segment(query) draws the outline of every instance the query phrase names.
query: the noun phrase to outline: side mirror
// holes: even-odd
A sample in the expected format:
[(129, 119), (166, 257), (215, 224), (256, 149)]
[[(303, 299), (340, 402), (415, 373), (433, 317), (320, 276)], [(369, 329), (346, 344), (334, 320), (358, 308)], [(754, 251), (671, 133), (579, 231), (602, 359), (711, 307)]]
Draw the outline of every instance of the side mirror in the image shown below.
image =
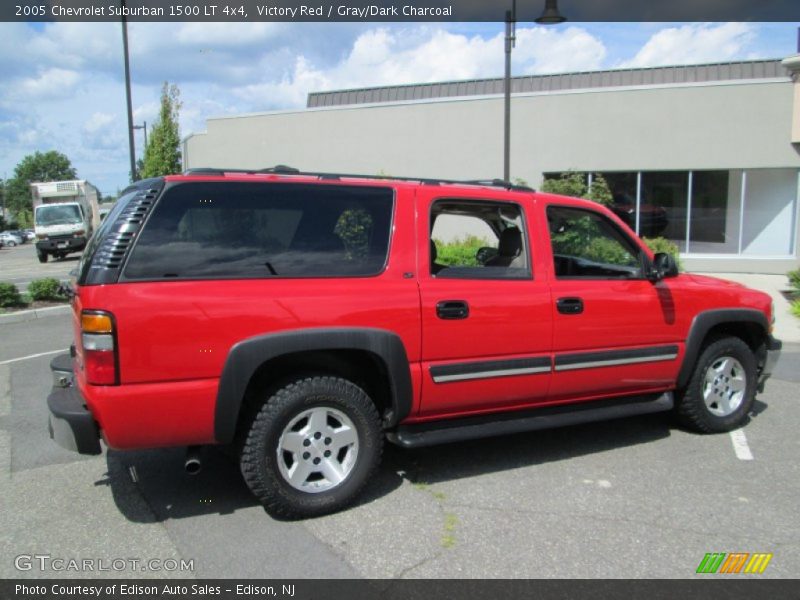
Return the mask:
[(666, 253), (657, 253), (654, 257), (650, 270), (649, 277), (650, 281), (656, 282), (667, 277), (674, 277), (678, 275), (678, 267), (673, 255)]

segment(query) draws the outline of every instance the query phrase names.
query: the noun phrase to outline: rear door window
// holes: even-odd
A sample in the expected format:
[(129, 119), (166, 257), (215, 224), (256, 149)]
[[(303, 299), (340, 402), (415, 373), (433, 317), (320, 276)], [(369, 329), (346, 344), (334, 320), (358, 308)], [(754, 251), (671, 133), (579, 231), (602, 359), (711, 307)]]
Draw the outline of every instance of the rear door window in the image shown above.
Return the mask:
[(129, 280), (227, 278), (317, 277), (370, 276), (382, 272), (387, 258), (394, 192), (388, 188), (377, 188), (273, 183), (193, 182), (180, 184), (165, 191), (146, 224), (125, 267), (124, 278)]

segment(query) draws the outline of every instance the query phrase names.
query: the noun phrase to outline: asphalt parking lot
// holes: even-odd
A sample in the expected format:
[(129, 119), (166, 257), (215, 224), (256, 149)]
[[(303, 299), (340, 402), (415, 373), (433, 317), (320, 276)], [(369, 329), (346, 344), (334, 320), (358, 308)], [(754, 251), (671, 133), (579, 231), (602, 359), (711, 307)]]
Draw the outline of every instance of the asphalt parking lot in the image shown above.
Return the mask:
[(76, 267), (80, 258), (80, 254), (72, 254), (60, 260), (55, 260), (51, 257), (46, 264), (39, 263), (36, 254), (34, 242), (29, 242), (15, 247), (0, 247), (0, 282), (7, 282), (14, 283), (23, 292), (31, 280), (47, 277), (53, 277), (59, 280), (67, 279), (70, 271)]
[[(47, 435), (45, 399), (50, 386), (48, 364), (53, 352), (67, 347), (72, 339), (68, 314), (59, 314), (27, 322), (0, 324), (0, 492), (4, 501), (0, 517), (0, 578), (89, 577), (426, 578), (691, 578), (707, 552), (766, 552), (774, 555), (762, 577), (796, 578), (800, 572), (800, 525), (796, 516), (800, 489), (800, 404), (796, 391), (800, 375), (800, 346), (788, 346), (748, 425), (743, 429), (752, 460), (743, 460), (742, 439), (737, 439), (738, 453), (731, 435), (699, 436), (679, 429), (663, 414), (410, 451), (387, 446), (381, 470), (359, 505), (342, 513), (312, 520), (293, 522), (272, 520), (250, 496), (233, 462), (219, 450), (207, 449), (204, 470), (195, 478), (183, 473), (183, 450), (176, 449), (123, 453), (111, 451), (96, 457), (83, 457), (61, 450)], [(122, 569), (99, 572), (60, 571), (25, 558), (39, 555), (53, 559), (138, 560)], [(142, 562), (156, 560), (162, 565), (191, 560), (191, 571), (142, 570)]]

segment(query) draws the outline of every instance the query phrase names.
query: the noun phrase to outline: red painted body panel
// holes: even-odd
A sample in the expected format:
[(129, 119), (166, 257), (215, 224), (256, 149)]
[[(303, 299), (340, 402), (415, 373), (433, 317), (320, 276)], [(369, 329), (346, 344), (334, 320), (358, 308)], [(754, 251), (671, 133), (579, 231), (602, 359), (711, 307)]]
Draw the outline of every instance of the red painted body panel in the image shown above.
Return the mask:
[[(362, 278), (270, 279), (142, 282), (78, 287), (75, 300), (76, 382), (110, 446), (120, 449), (213, 443), (215, 398), (223, 365), (232, 346), (245, 339), (274, 332), (316, 327), (345, 326), (378, 328), (395, 332), (402, 339), (409, 361), (414, 399), (407, 423), (480, 413), (512, 410), (548, 403), (584, 402), (616, 395), (671, 390), (684, 356), (686, 336), (695, 314), (710, 308), (758, 308), (770, 317), (770, 299), (765, 294), (709, 278), (685, 275), (654, 283), (644, 280), (558, 280), (554, 276), (545, 208), (549, 202), (599, 210), (615, 221), (652, 258), (652, 254), (614, 214), (591, 203), (544, 194), (521, 193), (471, 186), (423, 186), (407, 183), (345, 180), (346, 185), (386, 185), (395, 189), (396, 200), (388, 264), (379, 276)], [(429, 273), (429, 206), (438, 198), (467, 198), (516, 202), (522, 208), (529, 235), (532, 278), (522, 280), (474, 280), (434, 278)], [(553, 359), (559, 353), (627, 350), (669, 345), (679, 348), (674, 360), (437, 383), (431, 377), (431, 367), (473, 362), (539, 358)], [(79, 316), (82, 309), (110, 310), (116, 323), (120, 386), (88, 386), (83, 369)], [(464, 300), (470, 304), (469, 319), (444, 321), (436, 316), (436, 303), (442, 300)], [(583, 298), (585, 309), (581, 315), (562, 315), (555, 310), (556, 299), (567, 296)], [(235, 174), (223, 179), (320, 183), (316, 178)], [(199, 176), (181, 179), (209, 180)]]
[[(543, 401), (548, 397), (551, 375), (546, 373), (443, 383), (434, 383), (429, 369), (437, 365), (462, 362), (503, 360), (536, 356), (550, 357), (552, 342), (551, 294), (538, 251), (530, 252), (535, 276), (525, 280), (480, 280), (436, 278), (431, 275), (427, 244), (430, 221), (431, 206), (436, 200), (454, 198), (453, 194), (434, 188), (423, 188), (417, 193), (419, 256), (418, 272), (422, 307), (422, 368), (423, 376), (421, 409), (417, 417), (428, 419), (522, 406)], [(477, 190), (460, 190), (457, 198), (515, 202), (522, 209), (525, 222), (530, 223), (535, 217), (530, 194)], [(436, 303), (445, 300), (463, 300), (469, 304), (469, 318), (461, 320), (443, 320), (436, 316)]]

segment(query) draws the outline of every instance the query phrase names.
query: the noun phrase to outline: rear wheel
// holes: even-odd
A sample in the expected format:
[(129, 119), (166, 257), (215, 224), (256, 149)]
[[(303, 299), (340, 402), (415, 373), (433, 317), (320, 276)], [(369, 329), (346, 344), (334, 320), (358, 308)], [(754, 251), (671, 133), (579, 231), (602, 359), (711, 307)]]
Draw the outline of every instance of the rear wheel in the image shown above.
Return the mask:
[(240, 464), (244, 478), (253, 493), (272, 515), (286, 517), (312, 517), (336, 511), (350, 504), (362, 489), (379, 462), (382, 451), (382, 435), (378, 413), (372, 401), (360, 387), (345, 379), (321, 376), (301, 379), (282, 388), (264, 403), (253, 419), (242, 448)]
[(756, 359), (750, 347), (741, 339), (734, 337), (724, 337), (710, 343), (700, 355), (689, 383), (677, 405), (677, 414), (684, 425), (701, 432), (709, 433), (730, 431), (743, 425), (746, 421), (755, 399), (757, 379)]
[(9, 240), (5, 243), (10, 247), (14, 247), (17, 245), (15, 241), (13, 240)]

